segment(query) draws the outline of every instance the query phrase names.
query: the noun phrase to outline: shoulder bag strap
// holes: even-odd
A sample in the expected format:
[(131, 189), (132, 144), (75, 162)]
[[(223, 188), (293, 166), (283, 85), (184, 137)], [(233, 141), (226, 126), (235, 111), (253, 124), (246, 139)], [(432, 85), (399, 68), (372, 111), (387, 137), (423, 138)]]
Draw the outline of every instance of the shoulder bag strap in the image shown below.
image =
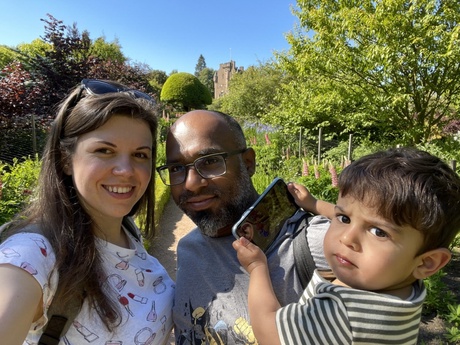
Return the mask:
[(306, 287), (311, 279), (316, 266), (312, 256), (310, 250), (308, 243), (307, 234), (308, 229), (309, 221), (313, 215), (307, 212), (300, 218), (299, 218), (296, 224), (297, 228), (293, 242), (294, 257), (295, 267), (300, 281), (303, 288), (307, 288)]
[[(83, 302), (75, 298), (69, 301), (64, 307), (57, 298), (53, 299), (47, 313), (49, 320), (37, 345), (58, 345), (61, 339), (67, 332), (81, 309)], [(59, 284), (55, 296), (56, 297), (60, 295)]]

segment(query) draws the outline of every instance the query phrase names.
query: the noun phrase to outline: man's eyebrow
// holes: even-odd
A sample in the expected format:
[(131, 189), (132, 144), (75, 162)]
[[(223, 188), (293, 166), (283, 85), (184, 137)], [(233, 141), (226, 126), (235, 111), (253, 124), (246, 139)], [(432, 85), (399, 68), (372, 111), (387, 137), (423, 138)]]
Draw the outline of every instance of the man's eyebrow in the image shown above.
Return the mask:
[(178, 158), (180, 159), (169, 160), (167, 159), (165, 164), (177, 164), (181, 165), (186, 163), (183, 162), (187, 162), (190, 163), (204, 156), (216, 153), (222, 153), (226, 152), (224, 149), (220, 148), (207, 148), (196, 152), (194, 154), (192, 159), (185, 159), (182, 157)]

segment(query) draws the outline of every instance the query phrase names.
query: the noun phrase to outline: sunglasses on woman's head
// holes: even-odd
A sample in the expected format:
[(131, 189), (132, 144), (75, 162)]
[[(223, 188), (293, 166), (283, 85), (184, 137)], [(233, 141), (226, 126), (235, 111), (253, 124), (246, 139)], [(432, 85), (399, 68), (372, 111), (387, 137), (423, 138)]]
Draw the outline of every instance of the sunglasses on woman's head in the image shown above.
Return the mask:
[(147, 94), (137, 90), (129, 88), (121, 84), (115, 82), (93, 79), (83, 79), (81, 82), (80, 91), (75, 101), (76, 104), (80, 100), (81, 96), (83, 90), (92, 95), (99, 95), (108, 93), (123, 92), (128, 93), (135, 98), (142, 98), (147, 100), (155, 105), (155, 100)]

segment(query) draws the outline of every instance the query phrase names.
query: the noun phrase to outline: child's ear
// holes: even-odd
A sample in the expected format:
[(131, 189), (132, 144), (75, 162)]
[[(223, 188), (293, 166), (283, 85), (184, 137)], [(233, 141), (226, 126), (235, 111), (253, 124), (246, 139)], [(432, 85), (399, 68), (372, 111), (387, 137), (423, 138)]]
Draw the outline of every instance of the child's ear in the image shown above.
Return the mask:
[(415, 268), (413, 274), (416, 279), (423, 279), (428, 277), (434, 274), (440, 270), (450, 261), (451, 257), (451, 252), (446, 248), (438, 248), (419, 255), (419, 259), (423, 260), (420, 265)]

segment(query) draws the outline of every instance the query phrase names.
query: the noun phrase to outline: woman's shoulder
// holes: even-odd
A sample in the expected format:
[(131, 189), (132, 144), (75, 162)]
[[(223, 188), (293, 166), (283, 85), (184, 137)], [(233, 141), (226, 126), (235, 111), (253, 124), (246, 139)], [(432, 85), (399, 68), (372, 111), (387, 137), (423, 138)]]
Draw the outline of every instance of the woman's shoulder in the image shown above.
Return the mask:
[(51, 246), (49, 241), (44, 235), (39, 232), (34, 231), (30, 231), (30, 229), (26, 228), (22, 231), (19, 231), (13, 234), (2, 240), (0, 244), (0, 248), (18, 248), (27, 247), (38, 248), (42, 255), (47, 256), (50, 252)]
[(38, 271), (50, 271), (54, 265), (55, 261), (54, 251), (53, 251), (50, 243), (44, 235), (37, 233), (24, 231), (11, 235), (0, 244), (0, 263), (7, 263), (18, 266), (27, 271), (32, 275), (36, 275)]

